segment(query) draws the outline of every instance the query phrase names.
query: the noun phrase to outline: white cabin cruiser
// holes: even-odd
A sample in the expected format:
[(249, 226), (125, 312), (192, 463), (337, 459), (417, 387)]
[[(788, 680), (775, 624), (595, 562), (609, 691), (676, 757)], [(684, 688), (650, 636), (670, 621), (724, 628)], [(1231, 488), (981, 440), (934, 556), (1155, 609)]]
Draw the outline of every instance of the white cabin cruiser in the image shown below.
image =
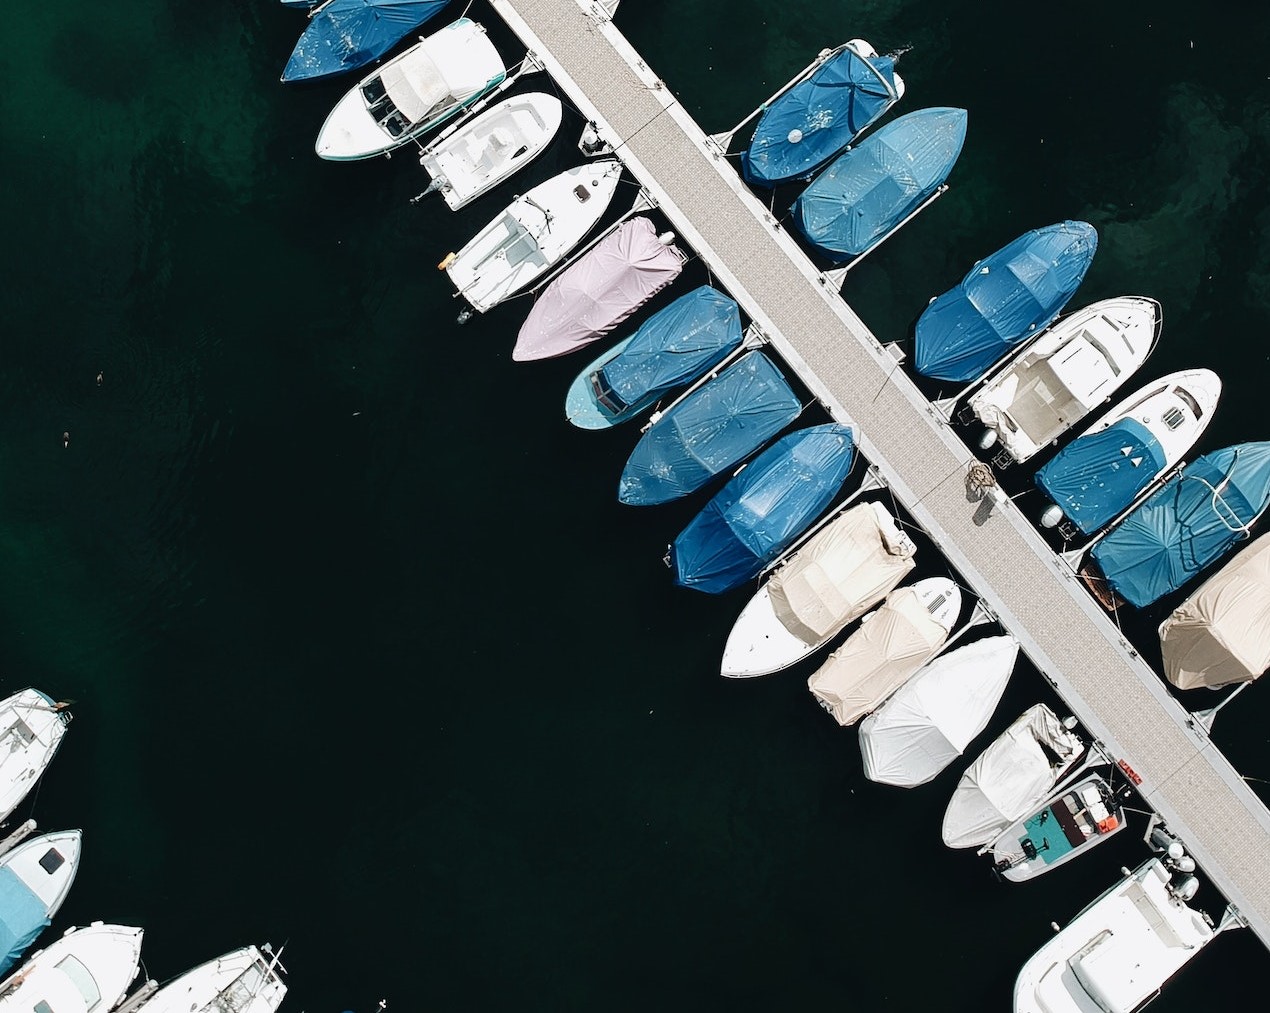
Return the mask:
[(15, 973), (0, 983), (0, 1013), (46, 1013), (108, 1013), (119, 1004), (138, 970), (143, 929), (95, 922), (84, 928), (71, 928), (58, 940), (36, 954)]
[(1208, 916), (1186, 904), (1198, 882), (1191, 876), (1176, 879), (1161, 859), (1153, 857), (1125, 878), (1095, 900), (1029, 958), (1017, 977), (1014, 992), (1014, 1013), (1134, 1013), (1156, 996), (1164, 985), (1217, 934)]
[(263, 954), (256, 946), (249, 946), (223, 955), (196, 967), (164, 985), (130, 1012), (141, 1013), (274, 1013), (283, 1001), (287, 988), (281, 977), (281, 965), (266, 943)]
[[(46, 834), (23, 842), (0, 856), (0, 974), (6, 973), (48, 925), (65, 900), (77, 872), (81, 851), (81, 831), (74, 830)], [(34, 828), (34, 820), (20, 828), (23, 832)]]
[(449, 135), (430, 144), (420, 155), (419, 161), (432, 180), (426, 193), (438, 190), (451, 210), (458, 210), (488, 191), (537, 157), (551, 141), (561, 124), (563, 112), (561, 101), (553, 96), (536, 92), (510, 98), (487, 110)]
[(741, 612), (726, 642), (720, 674), (734, 679), (766, 675), (791, 666), (821, 648), (849, 624), (881, 601), (914, 567), (915, 545), (881, 503), (858, 503), (827, 524), (778, 567)]
[(548, 269), (564, 258), (600, 220), (612, 199), (622, 172), (620, 160), (608, 159), (570, 169), (547, 180), (517, 198), (458, 252), (447, 255), (440, 264), (460, 293), (475, 310), (483, 313), (544, 275)]
[(345, 94), (325, 120), (314, 148), (320, 157), (330, 160), (358, 160), (388, 152), (450, 119), (503, 81), (507, 70), (482, 25), (462, 17), (382, 65)]
[(0, 821), (6, 819), (25, 797), (49, 763), (61, 742), (70, 718), (65, 708), (35, 689), (25, 689), (0, 702)]
[(1097, 302), (1065, 317), (1027, 344), (988, 378), (967, 405), (987, 429), (979, 445), (984, 450), (999, 442), (1012, 461), (1025, 462), (1076, 424), (1098, 405), (1104, 403), (1144, 362), (1154, 346), (1162, 321), (1161, 306), (1153, 299), (1134, 296), (1122, 296)]

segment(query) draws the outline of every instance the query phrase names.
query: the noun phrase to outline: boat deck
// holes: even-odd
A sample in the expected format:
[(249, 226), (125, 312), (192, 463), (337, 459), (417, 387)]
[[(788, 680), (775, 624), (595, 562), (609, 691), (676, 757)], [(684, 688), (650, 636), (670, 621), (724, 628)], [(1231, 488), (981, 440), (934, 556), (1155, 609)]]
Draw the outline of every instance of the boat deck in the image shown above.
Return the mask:
[(570, 99), (597, 127), (672, 222), (835, 419), (855, 425), (859, 445), (901, 501), (1010, 632), (1090, 732), (1142, 779), (1138, 789), (1263, 942), (1270, 947), (1270, 812), (1077, 580), (1012, 503), (979, 501), (967, 493), (967, 470), (976, 460), (850, 307), (742, 182), (734, 169), (610, 21), (599, 0), (491, 0), (493, 7), (543, 63)]

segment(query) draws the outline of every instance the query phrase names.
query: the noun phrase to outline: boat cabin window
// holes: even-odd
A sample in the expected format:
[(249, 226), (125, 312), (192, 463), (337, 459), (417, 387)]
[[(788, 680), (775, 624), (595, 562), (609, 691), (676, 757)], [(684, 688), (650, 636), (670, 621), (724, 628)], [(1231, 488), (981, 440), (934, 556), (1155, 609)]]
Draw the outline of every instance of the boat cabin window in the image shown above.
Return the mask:
[(1130, 415), (1137, 411), (1138, 408), (1151, 398), (1165, 391), (1166, 387), (1160, 386), (1146, 393), (1125, 410), (1123, 414)]
[(94, 979), (83, 963), (73, 956), (68, 955), (58, 962), (56, 967), (63, 972), (74, 985), (83, 997), (88, 1013), (92, 1013), (100, 1002), (102, 998), (98, 987)]
[(1169, 407), (1162, 415), (1162, 420), (1170, 431), (1178, 429), (1185, 423), (1186, 417), (1184, 413), (1179, 409), (1175, 407)]
[(598, 404), (602, 409), (615, 416), (621, 413), (627, 406), (623, 399), (613, 390), (604, 377), (602, 370), (597, 370), (590, 375), (589, 380), (592, 392)]
[(1203, 418), (1203, 412), (1198, 402), (1184, 389), (1179, 387), (1174, 389), (1174, 393), (1183, 401), (1192, 412), (1196, 419)]
[(49, 848), (39, 860), (39, 865), (43, 868), (45, 872), (51, 875), (57, 871), (65, 862), (64, 856), (55, 848)]
[(590, 193), (582, 183), (574, 187), (573, 192), (579, 203), (586, 203), (590, 198)]
[(1110, 352), (1098, 339), (1093, 333), (1086, 331), (1084, 335), (1090, 344), (1103, 358), (1111, 369), (1113, 376), (1119, 376), (1121, 371), (1120, 367)]
[(40, 1000), (34, 1004), (33, 1009), (34, 1013), (54, 1013), (51, 1007), (45, 1000)]

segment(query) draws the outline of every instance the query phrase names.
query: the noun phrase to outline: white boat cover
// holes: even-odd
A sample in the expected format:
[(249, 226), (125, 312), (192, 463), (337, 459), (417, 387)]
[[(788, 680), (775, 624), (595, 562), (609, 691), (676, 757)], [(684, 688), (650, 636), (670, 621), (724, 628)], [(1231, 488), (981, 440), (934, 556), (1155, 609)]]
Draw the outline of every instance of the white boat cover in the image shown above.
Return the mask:
[(1264, 535), (1237, 554), (1227, 565), (1202, 585), (1165, 620), (1159, 630), (1166, 678), (1179, 689), (1210, 688), (1257, 679), (1270, 665), (1270, 535)]
[(436, 104), (450, 93), (450, 86), (424, 45), (419, 50), (399, 62), (385, 66), (380, 76), (384, 88), (395, 106), (414, 124), (425, 119)]
[(977, 847), (991, 843), (1003, 830), (1042, 801), (1051, 791), (1059, 778), (1084, 748), (1080, 738), (1067, 729), (1045, 704), (1037, 704), (1027, 710), (989, 746), (963, 775), (945, 813), (942, 830), (944, 843), (953, 848)]
[(913, 542), (901, 532), (886, 507), (876, 503), (861, 503), (849, 509), (806, 542), (803, 547), (774, 573), (767, 586), (774, 613), (786, 630), (809, 645), (822, 643), (871, 608), (893, 589), (915, 567)]
[(882, 606), (864, 620), (861, 626), (808, 680), (809, 688), (842, 726), (849, 726), (877, 706), (916, 672), (947, 638), (948, 630), (934, 619), (916, 590), (910, 586), (892, 592)]
[(984, 729), (997, 706), (1012, 673), (1020, 647), (1012, 636), (995, 636), (953, 650), (928, 664), (860, 725), (860, 742), (865, 774), (872, 781), (909, 788), (929, 782), (962, 752), (970, 742)]

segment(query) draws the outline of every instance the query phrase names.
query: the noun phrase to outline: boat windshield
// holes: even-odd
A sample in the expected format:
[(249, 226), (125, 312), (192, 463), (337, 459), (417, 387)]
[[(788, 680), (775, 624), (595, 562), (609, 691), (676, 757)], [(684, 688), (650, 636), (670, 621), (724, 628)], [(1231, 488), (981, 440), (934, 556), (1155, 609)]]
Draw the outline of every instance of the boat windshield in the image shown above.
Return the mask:
[(1085, 330), (1084, 336), (1091, 346), (1098, 351), (1112, 371), (1113, 376), (1119, 376), (1121, 372), (1121, 368), (1114, 357), (1109, 350), (1098, 338), (1096, 334), (1091, 331)]
[(58, 962), (56, 967), (63, 972), (79, 991), (84, 1000), (87, 1013), (92, 1013), (101, 1000), (101, 995), (95, 980), (83, 963), (74, 956), (68, 955)]
[(628, 406), (606, 380), (602, 370), (598, 370), (590, 374), (589, 379), (592, 392), (599, 407), (608, 413), (614, 416), (618, 415)]
[(1177, 387), (1174, 392), (1187, 406), (1192, 412), (1196, 419), (1203, 418), (1203, 412), (1198, 402), (1188, 391), (1181, 387)]

